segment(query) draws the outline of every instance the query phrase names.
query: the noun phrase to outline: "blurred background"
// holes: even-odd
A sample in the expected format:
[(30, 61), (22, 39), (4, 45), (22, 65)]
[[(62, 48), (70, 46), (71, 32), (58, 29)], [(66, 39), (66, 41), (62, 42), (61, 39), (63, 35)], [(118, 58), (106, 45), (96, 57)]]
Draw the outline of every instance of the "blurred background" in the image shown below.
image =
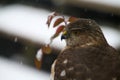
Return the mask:
[(81, 18), (87, 18), (95, 20), (100, 26), (101, 27), (106, 38), (109, 44), (114, 47), (120, 52), (120, 1), (118, 0), (0, 0), (0, 80), (22, 80), (31, 80), (35, 79), (38, 80), (40, 79), (45, 80), (49, 80), (49, 77), (51, 65), (58, 55), (61, 49), (65, 47), (65, 43), (64, 41), (60, 42), (60, 37), (56, 38), (52, 44), (52, 53), (48, 55), (49, 54), (43, 54), (42, 66), (41, 70), (36, 69), (35, 66), (34, 62), (35, 56), (37, 52), (41, 47), (43, 45), (47, 43), (49, 43), (49, 38), (50, 38), (52, 34), (54, 34), (55, 29), (48, 29), (47, 25), (46, 24), (47, 17), (51, 12), (56, 11), (66, 16), (73, 16)]

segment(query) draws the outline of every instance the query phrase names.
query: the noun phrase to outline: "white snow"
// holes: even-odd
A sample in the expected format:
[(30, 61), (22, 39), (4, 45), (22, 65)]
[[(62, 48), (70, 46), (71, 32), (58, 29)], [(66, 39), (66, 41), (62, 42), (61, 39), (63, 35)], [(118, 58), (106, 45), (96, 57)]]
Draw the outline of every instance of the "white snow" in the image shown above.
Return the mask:
[(49, 75), (51, 75), (43, 71), (39, 71), (34, 69), (27, 66), (26, 66), (16, 63), (10, 61), (0, 57), (0, 65), (1, 63), (0, 68), (0, 80), (50, 80), (50, 79)]
[[(50, 38), (54, 33), (56, 29), (56, 28), (54, 29), (50, 27), (49, 30), (46, 24), (46, 21), (48, 16), (51, 12), (48, 11), (43, 9), (40, 9), (22, 5), (10, 5), (12, 6), (1, 7), (0, 10), (0, 31), (20, 37), (24, 39), (27, 39), (38, 43), (39, 45), (39, 43), (46, 44), (50, 42)], [(106, 38), (107, 38), (107, 40), (110, 44), (111, 45), (115, 47), (116, 47), (120, 46), (120, 36), (119, 38), (120, 33), (119, 31), (111, 28), (106, 28), (102, 27), (102, 29)], [(66, 45), (64, 40), (62, 41), (60, 40), (60, 36), (54, 40), (51, 46), (56, 48), (61, 49)]]
[(40, 61), (42, 60), (42, 54), (43, 56), (42, 49), (41, 49), (37, 51), (36, 58), (39, 62)]
[(108, 27), (109, 26), (104, 26), (106, 27), (101, 27), (101, 28), (103, 32), (105, 37), (110, 45), (116, 48), (119, 47), (120, 47), (120, 38), (119, 34), (120, 36), (120, 31), (116, 29)]
[[(39, 9), (27, 6), (21, 5), (10, 5), (12, 6), (1, 7), (0, 10), (0, 31), (10, 34), (20, 37), (24, 38), (25, 39), (32, 40), (32, 41), (44, 44), (46, 44), (50, 42), (50, 38), (54, 33), (56, 29), (56, 28), (54, 29), (50, 27), (49, 30), (46, 24), (46, 22), (48, 15), (52, 12), (46, 11), (48, 10)], [(65, 46), (65, 42), (63, 40), (61, 43), (60, 37), (59, 37), (55, 39), (52, 44), (52, 47), (56, 47), (60, 49), (64, 46)]]

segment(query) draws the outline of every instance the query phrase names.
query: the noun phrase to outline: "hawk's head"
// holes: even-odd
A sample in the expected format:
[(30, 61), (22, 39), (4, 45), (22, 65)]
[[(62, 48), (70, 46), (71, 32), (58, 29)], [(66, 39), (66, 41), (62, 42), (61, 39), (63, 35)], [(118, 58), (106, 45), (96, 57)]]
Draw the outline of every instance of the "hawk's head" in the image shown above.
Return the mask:
[(107, 43), (101, 30), (99, 26), (94, 20), (86, 19), (81, 19), (77, 20), (67, 25), (67, 26), (65, 30), (65, 32), (63, 32), (62, 38), (65, 38), (66, 40), (67, 46), (74, 46), (72, 47), (76, 46), (80, 46), (82, 47), (92, 45), (99, 45), (103, 44), (101, 45), (105, 44), (103, 45), (107, 44)]

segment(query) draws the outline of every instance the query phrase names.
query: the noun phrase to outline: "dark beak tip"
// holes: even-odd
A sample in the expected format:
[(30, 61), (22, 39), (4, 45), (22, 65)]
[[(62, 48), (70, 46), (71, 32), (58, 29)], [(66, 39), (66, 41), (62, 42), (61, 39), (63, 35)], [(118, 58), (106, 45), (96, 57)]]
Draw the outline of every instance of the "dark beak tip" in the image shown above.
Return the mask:
[(61, 42), (63, 39), (67, 39), (66, 38), (63, 34), (61, 37)]

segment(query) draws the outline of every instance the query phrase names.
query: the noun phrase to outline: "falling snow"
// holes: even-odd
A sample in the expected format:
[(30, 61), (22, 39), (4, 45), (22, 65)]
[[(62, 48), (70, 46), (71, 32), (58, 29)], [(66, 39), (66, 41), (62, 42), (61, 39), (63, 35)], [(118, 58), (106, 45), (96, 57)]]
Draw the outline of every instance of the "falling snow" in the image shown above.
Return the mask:
[(89, 24), (91, 24), (91, 21), (89, 21)]
[(18, 40), (18, 38), (16, 36), (14, 39), (14, 42), (17, 42)]
[(20, 63), (22, 66), (23, 62), (23, 61), (21, 61)]
[(42, 57), (42, 53), (43, 54), (41, 49), (39, 50), (38, 51), (36, 55), (36, 59), (39, 61), (41, 61)]
[(28, 50), (28, 47), (26, 45), (25, 50)]

